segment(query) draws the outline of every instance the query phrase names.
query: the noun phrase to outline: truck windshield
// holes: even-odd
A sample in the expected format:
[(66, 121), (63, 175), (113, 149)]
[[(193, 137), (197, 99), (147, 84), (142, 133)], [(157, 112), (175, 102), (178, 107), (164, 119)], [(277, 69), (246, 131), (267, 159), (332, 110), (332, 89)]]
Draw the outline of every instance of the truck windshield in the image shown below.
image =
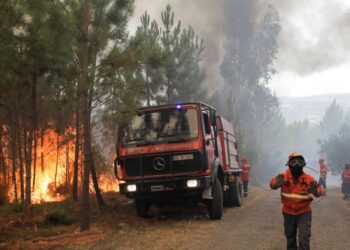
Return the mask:
[(198, 117), (196, 109), (177, 109), (175, 110), (168, 110), (153, 112), (142, 113), (142, 114), (134, 117), (124, 128), (122, 132), (122, 143), (124, 147), (141, 146), (165, 143), (175, 143), (189, 141), (198, 138)]

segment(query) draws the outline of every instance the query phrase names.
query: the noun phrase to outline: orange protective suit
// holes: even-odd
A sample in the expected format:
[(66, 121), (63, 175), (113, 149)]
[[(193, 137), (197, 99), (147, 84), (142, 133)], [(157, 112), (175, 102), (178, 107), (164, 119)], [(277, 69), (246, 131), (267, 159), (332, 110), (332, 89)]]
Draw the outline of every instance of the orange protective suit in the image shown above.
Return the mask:
[(323, 178), (327, 177), (327, 174), (328, 170), (327, 165), (323, 162), (321, 163), (320, 164), (320, 174)]
[(242, 160), (242, 171), (240, 175), (241, 180), (244, 181), (249, 181), (249, 175), (251, 168), (251, 167), (247, 160)]
[[(305, 173), (302, 173), (298, 180), (294, 179), (289, 169), (283, 173), (284, 179), (283, 177), (283, 182), (281, 188), (281, 199), (283, 206), (282, 211), (287, 214), (296, 215), (311, 211), (310, 205), (313, 199), (310, 190), (311, 184), (316, 181), (313, 177)], [(270, 182), (270, 187), (273, 189), (277, 189), (276, 185), (277, 178), (273, 178)], [(324, 194), (324, 190), (317, 184), (317, 197), (318, 197)]]
[(344, 169), (342, 172), (342, 179), (343, 183), (350, 183), (350, 168), (348, 169)]

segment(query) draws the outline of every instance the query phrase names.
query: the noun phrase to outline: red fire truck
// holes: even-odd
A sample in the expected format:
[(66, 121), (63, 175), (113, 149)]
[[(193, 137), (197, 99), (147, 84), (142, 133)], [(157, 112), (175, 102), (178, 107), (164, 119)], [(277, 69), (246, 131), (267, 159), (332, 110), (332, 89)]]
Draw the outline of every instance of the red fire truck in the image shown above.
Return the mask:
[(209, 217), (213, 219), (220, 219), (222, 215), (223, 204), (228, 207), (241, 206), (242, 202), (242, 189), (239, 174), (241, 170), (238, 163), (237, 144), (233, 125), (220, 116), (216, 116), (216, 109), (204, 103), (181, 103), (146, 107), (140, 108), (135, 116), (118, 130), (117, 157), (115, 161), (115, 173), (120, 182), (120, 193), (134, 199), (138, 216), (145, 218), (149, 216), (149, 207), (156, 202), (163, 199), (180, 198), (186, 198), (205, 203), (208, 207)]

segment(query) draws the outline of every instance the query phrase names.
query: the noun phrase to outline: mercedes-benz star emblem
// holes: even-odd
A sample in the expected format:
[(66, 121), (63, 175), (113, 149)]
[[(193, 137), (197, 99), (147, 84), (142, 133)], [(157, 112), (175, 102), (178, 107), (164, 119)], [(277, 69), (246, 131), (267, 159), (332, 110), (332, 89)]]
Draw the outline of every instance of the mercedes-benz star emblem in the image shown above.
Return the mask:
[(166, 165), (165, 166), (165, 161), (164, 159), (160, 157), (156, 157), (153, 161), (153, 165), (154, 169), (160, 171), (164, 170), (164, 169)]

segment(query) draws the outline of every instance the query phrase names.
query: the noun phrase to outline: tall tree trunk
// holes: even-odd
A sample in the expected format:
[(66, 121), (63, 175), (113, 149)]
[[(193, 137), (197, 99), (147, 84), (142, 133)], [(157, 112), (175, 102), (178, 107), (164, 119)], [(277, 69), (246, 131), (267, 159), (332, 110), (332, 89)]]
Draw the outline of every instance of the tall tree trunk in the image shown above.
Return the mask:
[(15, 124), (14, 119), (12, 119), (11, 132), (11, 144), (12, 162), (12, 182), (14, 193), (14, 198), (17, 203), (18, 200), (17, 184), (16, 173), (16, 137)]
[(151, 96), (150, 97), (151, 93), (150, 88), (149, 78), (148, 67), (146, 64), (145, 68), (146, 67), (145, 69), (146, 77), (147, 93), (147, 106), (150, 106), (150, 102)]
[(27, 130), (24, 126), (23, 133), (23, 147), (24, 161), (24, 165), (26, 164), (27, 156), (27, 141), (28, 133), (27, 135)]
[(2, 136), (2, 124), (0, 124), (0, 171), (2, 167), (3, 174), (3, 178), (5, 187), (7, 187), (7, 178), (5, 162), (5, 157), (3, 152), (2, 141), (3, 141)]
[[(41, 119), (40, 126), (40, 136), (41, 144), (40, 142), (41, 152), (41, 172), (43, 175), (44, 169), (44, 129), (43, 122)], [(41, 106), (40, 108), (42, 112), (43, 109), (43, 99), (41, 95), (40, 100), (40, 106)]]
[(37, 159), (37, 132), (39, 131), (35, 130), (34, 133), (34, 154), (33, 171), (33, 181), (32, 192), (36, 191), (35, 190), (35, 185), (36, 175)]
[(19, 125), (18, 116), (17, 119), (17, 127), (18, 151), (19, 162), (20, 176), (20, 188), (21, 202), (24, 203), (24, 165), (23, 160), (22, 145), (21, 134), (21, 130)]
[(76, 201), (78, 200), (78, 177), (79, 161), (80, 141), (80, 115), (79, 111), (80, 107), (80, 102), (79, 93), (77, 96), (77, 105), (75, 117), (76, 119), (75, 128), (76, 132), (75, 145), (74, 167), (73, 180), (73, 200)]
[[(89, 126), (90, 140), (88, 145), (87, 145), (89, 153), (90, 161), (89, 160), (91, 174), (95, 191), (96, 197), (99, 207), (104, 207), (105, 205), (105, 203), (102, 197), (100, 189), (98, 183), (93, 156), (92, 144), (91, 139), (91, 121), (89, 118)], [(93, 89), (91, 88), (89, 93), (88, 108), (89, 117), (91, 118), (92, 100), (93, 93)]]
[(82, 93), (81, 98), (82, 96), (83, 112), (82, 111), (83, 119), (83, 134), (84, 142), (83, 146), (84, 156), (84, 163), (83, 184), (82, 193), (81, 214), (81, 218), (80, 227), (81, 231), (89, 230), (90, 224), (90, 218), (89, 214), (90, 212), (89, 189), (89, 178), (90, 154), (88, 145), (90, 144), (90, 119), (88, 107), (88, 89), (89, 91), (88, 82), (88, 62), (89, 50), (88, 46), (89, 24), (89, 0), (84, 0), (83, 15), (83, 52), (82, 59), (83, 69), (82, 84), (81, 89)]
[[(87, 145), (90, 157), (90, 162), (89, 160), (90, 165), (89, 167), (90, 169), (94, 187), (96, 196), (98, 203), (99, 207), (104, 207), (105, 203), (102, 197), (98, 182), (93, 156), (92, 144), (91, 137), (92, 134), (91, 129), (91, 120), (92, 106), (92, 102), (94, 94), (94, 84), (96, 80), (96, 76), (97, 52), (96, 43), (93, 42), (91, 47), (93, 51), (90, 51), (91, 57), (91, 62), (93, 66), (90, 78), (91, 82), (90, 86), (88, 90), (88, 99), (87, 97), (88, 104), (89, 128), (90, 140), (88, 144)], [(95, 19), (98, 20), (98, 11), (96, 7), (95, 12)], [(100, 23), (96, 23), (95, 24), (98, 28), (99, 24)]]
[(30, 123), (29, 130), (27, 146), (26, 163), (26, 188), (25, 192), (26, 194), (25, 201), (25, 205), (24, 207), (27, 212), (29, 207), (31, 203), (31, 174), (32, 152), (34, 135), (36, 128), (36, 94), (37, 96), (36, 90), (37, 92), (36, 85), (36, 74), (33, 74), (32, 82), (31, 95), (31, 110), (29, 119)]
[(56, 152), (56, 160), (55, 175), (55, 180), (54, 178), (55, 184), (56, 189), (57, 187), (57, 175), (58, 171), (59, 159), (59, 151), (60, 145), (59, 134), (59, 130), (57, 130), (57, 137)]
[(66, 151), (66, 172), (65, 185), (67, 186), (69, 183), (69, 139), (67, 136)]

